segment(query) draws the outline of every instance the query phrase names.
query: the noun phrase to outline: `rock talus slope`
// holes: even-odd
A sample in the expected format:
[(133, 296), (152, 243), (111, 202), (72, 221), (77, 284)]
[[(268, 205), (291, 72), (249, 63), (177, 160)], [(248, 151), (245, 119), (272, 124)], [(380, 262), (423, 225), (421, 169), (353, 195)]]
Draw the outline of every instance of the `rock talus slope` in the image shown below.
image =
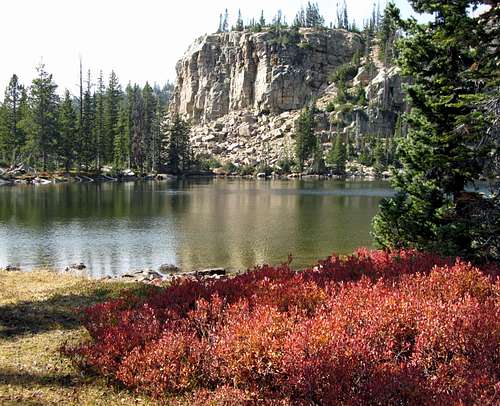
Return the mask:
[[(264, 160), (271, 164), (286, 156), (293, 155), (293, 132), (295, 120), (301, 109), (312, 100), (325, 98), (336, 92), (328, 77), (340, 66), (351, 61), (354, 55), (363, 51), (361, 35), (343, 30), (301, 28), (300, 30), (265, 31), (261, 32), (236, 31), (206, 35), (195, 41), (177, 64), (177, 80), (170, 108), (171, 113), (177, 113), (189, 119), (193, 125), (191, 140), (195, 152), (213, 155), (224, 161), (254, 165)], [(330, 113), (323, 112), (316, 116), (317, 130), (322, 141), (327, 143), (332, 134)], [(379, 113), (375, 122), (368, 117), (362, 117), (364, 129), (370, 131), (379, 126), (392, 127)], [(375, 98), (380, 96), (380, 71), (377, 81), (364, 83), (368, 92)]]

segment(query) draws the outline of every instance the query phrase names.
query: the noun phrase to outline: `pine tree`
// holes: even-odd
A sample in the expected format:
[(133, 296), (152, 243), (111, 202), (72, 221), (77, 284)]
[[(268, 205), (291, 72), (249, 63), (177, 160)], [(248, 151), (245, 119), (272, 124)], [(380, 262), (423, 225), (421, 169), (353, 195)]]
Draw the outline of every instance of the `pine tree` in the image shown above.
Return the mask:
[(153, 124), (155, 117), (156, 99), (154, 95), (153, 90), (150, 85), (146, 82), (142, 92), (142, 95), (144, 103), (144, 122), (143, 147), (143, 155), (145, 160), (144, 164), (147, 169), (152, 168), (153, 164), (153, 141)]
[(162, 134), (163, 108), (160, 99), (156, 97), (156, 102), (154, 118), (152, 126), (152, 165), (151, 169), (153, 173), (158, 172), (160, 168), (160, 150)]
[(312, 174), (326, 174), (326, 168), (323, 150), (319, 137), (316, 134), (314, 137), (314, 145), (312, 151), (312, 160), (310, 168), (308, 168), (308, 172)]
[(373, 149), (373, 164), (375, 172), (375, 177), (381, 177), (382, 173), (385, 169), (387, 165), (386, 152), (383, 144), (381, 140), (378, 138)]
[(127, 163), (129, 168), (132, 168), (132, 151), (133, 129), (133, 115), (134, 93), (134, 86), (133, 88), (130, 82), (129, 82), (126, 88), (126, 98), (127, 118), (128, 122), (127, 126), (128, 130), (128, 134), (127, 136), (129, 141), (128, 148), (129, 148), (128, 161)]
[(223, 17), (222, 12), (219, 16), (219, 25), (217, 31), (219, 33), (223, 32)]
[(395, 42), (397, 34), (397, 23), (393, 16), (397, 11), (395, 4), (391, 2), (387, 6), (384, 11), (383, 15), (380, 19), (378, 30), (378, 36), (382, 54), (384, 57), (384, 62), (386, 66), (390, 65), (394, 59), (395, 53)]
[(314, 132), (315, 126), (313, 110), (314, 107), (306, 106), (298, 117), (295, 127), (295, 140), (296, 138), (295, 151), (296, 159), (299, 169), (303, 170), (305, 161), (310, 158), (316, 143), (316, 138)]
[(318, 4), (314, 3), (308, 2), (306, 7), (305, 14), (305, 27), (320, 27), (324, 25), (324, 19), (321, 15)]
[(96, 115), (95, 104), (95, 98), (91, 90), (92, 85), (89, 70), (87, 81), (87, 87), (83, 96), (83, 111), (82, 120), (79, 124), (78, 140), (77, 147), (78, 152), (77, 156), (77, 160), (80, 168), (84, 167), (88, 170), (93, 163), (96, 153), (96, 145), (94, 141), (95, 137), (95, 119)]
[(96, 160), (96, 168), (99, 172), (101, 165), (101, 159), (103, 155), (103, 150), (105, 150), (105, 146), (103, 146), (103, 142), (106, 136), (105, 129), (105, 87), (104, 83), (103, 74), (101, 70), (100, 72), (97, 83), (96, 100), (95, 129), (95, 138)]
[(373, 3), (371, 19), (370, 18), (369, 30), (372, 34), (373, 33), (376, 31), (377, 23), (377, 16), (376, 5), (377, 4)]
[(59, 134), (60, 132), (58, 147), (57, 149), (59, 157), (62, 161), (66, 172), (69, 172), (75, 158), (76, 141), (78, 132), (77, 117), (72, 98), (68, 90), (66, 91), (59, 110)]
[(262, 28), (266, 26), (266, 21), (264, 16), (264, 12), (265, 11), (261, 10), (261, 15), (259, 20), (259, 24)]
[(115, 129), (114, 150), (113, 166), (115, 171), (120, 171), (129, 165), (130, 159), (130, 133), (128, 111), (128, 105), (124, 100), (120, 105), (117, 124)]
[(244, 27), (244, 24), (241, 12), (241, 10), (238, 10), (238, 17), (236, 23), (235, 30), (238, 31), (243, 31)]
[(115, 134), (115, 130), (118, 119), (118, 113), (121, 97), (121, 89), (118, 78), (115, 72), (113, 70), (110, 75), (108, 86), (106, 91), (104, 125), (104, 138), (102, 141), (102, 157), (104, 162), (111, 162), (113, 158), (113, 149)]
[(228, 11), (229, 10), (225, 9), (224, 17), (222, 25), (222, 32), (228, 32), (229, 30)]
[(306, 27), (306, 23), (305, 12), (303, 7), (301, 7), (301, 8), (297, 13), (294, 20), (293, 25), (293, 27), (297, 27), (298, 28), (302, 27)]
[(191, 160), (189, 137), (190, 133), (190, 128), (189, 123), (176, 114), (167, 126), (164, 142), (166, 146), (164, 158), (166, 168), (169, 173), (178, 174), (183, 173), (190, 168)]
[(10, 161), (11, 164), (16, 162), (16, 159), (25, 143), (25, 135), (21, 126), (23, 110), (22, 108), (23, 94), (25, 95), (24, 88), (19, 82), (17, 75), (14, 74), (10, 80), (5, 92), (4, 102), (0, 107), (0, 150), (4, 161)]
[(144, 101), (140, 87), (137, 84), (133, 86), (132, 99), (132, 128), (131, 126), (132, 134), (131, 144), (132, 150), (132, 166), (142, 171), (144, 170), (144, 162), (145, 158), (144, 149), (145, 125), (145, 110)]
[(336, 175), (344, 175), (346, 170), (346, 165), (347, 157), (346, 146), (343, 139), (342, 135), (338, 134), (327, 156), (326, 162), (332, 167), (333, 171)]
[(28, 149), (27, 144), (27, 136), (30, 126), (31, 110), (30, 101), (27, 89), (24, 86), (21, 92), (21, 97), (19, 105), (20, 119), (18, 123), (19, 133), (18, 132), (19, 140), (19, 154), (17, 154), (17, 162), (22, 162), (25, 156)]
[(336, 12), (337, 28), (342, 29), (348, 30), (349, 28), (349, 23), (347, 5), (345, 0), (344, 0), (342, 5), (340, 6), (338, 2), (337, 1), (336, 8)]
[(42, 170), (47, 170), (52, 156), (58, 140), (58, 98), (56, 91), (57, 85), (53, 82), (52, 75), (46, 72), (43, 62), (37, 68), (38, 75), (32, 82), (30, 98), (31, 112), (27, 127), (29, 132), (27, 135), (28, 141), (28, 149), (32, 158), (36, 164), (41, 163)]
[(343, 25), (343, 21), (341, 16), (341, 12), (339, 3), (337, 1), (336, 6), (336, 28), (341, 29)]
[(405, 118), (409, 126), (408, 133), (397, 152), (404, 169), (394, 177), (395, 197), (384, 201), (374, 223), (375, 238), (379, 245), (390, 248), (409, 247), (437, 252), (448, 255), (459, 255), (477, 260), (500, 259), (498, 235), (500, 231), (499, 207), (494, 199), (466, 191), (466, 186), (479, 178), (484, 170), (484, 165), (494, 148), (494, 141), (486, 135), (493, 126), (493, 116), (478, 111), (481, 101), (489, 98), (488, 82), (477, 79), (490, 77), (495, 67), (487, 62), (495, 59), (491, 53), (491, 40), (480, 18), (471, 16), (468, 12), (469, 7), (483, 3), (479, 1), (442, 1), (420, 0), (411, 2), (416, 11), (434, 14), (434, 22), (418, 25), (414, 20), (400, 21), (398, 13), (394, 16), (410, 35), (401, 40), (399, 63), (404, 74), (412, 77), (413, 83), (407, 88), (412, 108)]
[(344, 0), (343, 7), (343, 28), (347, 30), (349, 29), (349, 22), (347, 5), (346, 0)]

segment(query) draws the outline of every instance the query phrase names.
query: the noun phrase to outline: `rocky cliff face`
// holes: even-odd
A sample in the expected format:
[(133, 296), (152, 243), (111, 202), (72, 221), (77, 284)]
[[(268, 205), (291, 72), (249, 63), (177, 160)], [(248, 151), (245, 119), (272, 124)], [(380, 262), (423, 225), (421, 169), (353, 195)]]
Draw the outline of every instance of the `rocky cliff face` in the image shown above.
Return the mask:
[(340, 65), (350, 60), (355, 52), (361, 49), (361, 40), (359, 35), (342, 30), (322, 30), (302, 29), (298, 32), (287, 30), (280, 33), (268, 31), (256, 33), (246, 32), (232, 32), (207, 35), (196, 40), (177, 65), (177, 83), (173, 99), (173, 109), (180, 114), (186, 115), (196, 124), (210, 122), (231, 112), (246, 109), (264, 113), (279, 114), (283, 112), (302, 108), (306, 102), (327, 86), (328, 75)]
[(339, 129), (331, 124), (342, 115), (341, 119), (345, 124), (341, 131), (354, 131), (357, 135), (370, 133), (384, 136), (393, 132), (397, 113), (403, 109), (404, 102), (401, 90), (401, 78), (396, 68), (383, 68), (379, 63), (369, 75), (366, 68), (362, 66), (350, 86), (362, 85), (367, 95), (368, 106), (354, 109), (343, 113), (326, 111), (326, 104), (336, 96), (337, 87), (329, 82), (329, 76), (340, 66), (350, 61), (355, 53), (364, 50), (360, 35), (342, 30), (299, 29), (300, 31), (287, 30), (280, 34), (275, 32), (234, 32), (206, 35), (196, 40), (177, 64), (177, 81), (171, 105), (171, 113), (178, 113), (191, 120), (193, 125), (191, 141), (195, 152), (212, 155), (223, 160), (242, 165), (255, 165), (263, 161), (273, 164), (283, 158), (293, 156), (294, 141), (293, 137), (295, 121), (302, 108), (313, 99), (317, 100), (317, 104), (321, 112), (316, 115), (317, 131), (321, 141), (327, 145)]

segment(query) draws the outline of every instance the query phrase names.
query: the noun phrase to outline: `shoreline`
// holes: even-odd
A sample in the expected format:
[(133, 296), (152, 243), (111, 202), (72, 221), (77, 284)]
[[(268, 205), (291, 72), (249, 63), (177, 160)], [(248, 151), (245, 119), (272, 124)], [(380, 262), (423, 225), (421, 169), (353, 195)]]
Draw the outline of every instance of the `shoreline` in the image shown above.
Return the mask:
[(27, 174), (8, 177), (0, 176), (0, 186), (41, 185), (80, 183), (120, 183), (142, 181), (171, 181), (195, 179), (235, 179), (258, 180), (294, 180), (298, 179), (327, 180), (346, 180), (389, 181), (392, 177), (386, 174), (381, 177), (375, 176), (371, 173), (349, 172), (344, 175), (324, 174), (291, 173), (279, 174), (274, 173), (269, 175), (259, 173), (255, 175), (225, 174), (210, 172), (203, 172), (198, 172), (179, 175), (165, 174), (161, 173), (157, 174), (137, 175), (122, 175), (115, 177), (103, 174), (73, 174), (54, 172), (56, 173)]
[(0, 306), (2, 310), (0, 320), (0, 363), (2, 370), (0, 378), (0, 404), (88, 405), (95, 404), (97, 398), (102, 404), (115, 405), (131, 404), (152, 406), (156, 404), (155, 400), (145, 395), (109, 384), (105, 378), (99, 377), (89, 371), (81, 371), (74, 362), (61, 354), (60, 348), (69, 343), (77, 343), (88, 338), (88, 333), (81, 325), (75, 309), (89, 306), (116, 298), (125, 291), (140, 293), (146, 289), (145, 285), (118, 282), (112, 283), (69, 275), (60, 275), (40, 269), (34, 273), (0, 271)]

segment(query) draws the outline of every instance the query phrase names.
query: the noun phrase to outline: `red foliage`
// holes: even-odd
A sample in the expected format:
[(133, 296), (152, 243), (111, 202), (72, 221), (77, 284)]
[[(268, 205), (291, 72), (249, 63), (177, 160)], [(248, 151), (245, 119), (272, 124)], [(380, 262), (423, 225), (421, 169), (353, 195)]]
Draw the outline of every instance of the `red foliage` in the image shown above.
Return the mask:
[(495, 404), (500, 378), (500, 344), (499, 267), (491, 265), (484, 271), (459, 260), (455, 262), (428, 254), (411, 251), (392, 252), (360, 250), (347, 258), (332, 256), (314, 268), (295, 273), (286, 265), (276, 267), (262, 266), (233, 278), (207, 281), (179, 280), (163, 290), (152, 290), (142, 298), (126, 297), (88, 308), (84, 311), (83, 322), (92, 337), (91, 341), (70, 352), (83, 358), (85, 364), (131, 388), (159, 396), (186, 395), (192, 403), (238, 404), (264, 400), (276, 404), (405, 404), (414, 405), (437, 404)]

